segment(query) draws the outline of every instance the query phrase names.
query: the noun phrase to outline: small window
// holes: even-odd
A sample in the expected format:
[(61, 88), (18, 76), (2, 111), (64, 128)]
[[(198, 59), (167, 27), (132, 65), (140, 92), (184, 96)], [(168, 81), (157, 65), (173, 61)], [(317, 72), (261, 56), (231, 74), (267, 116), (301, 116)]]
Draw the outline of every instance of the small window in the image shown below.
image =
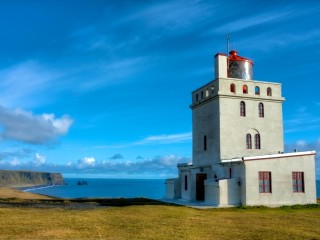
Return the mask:
[(198, 102), (199, 98), (198, 94), (196, 94), (196, 102)]
[(255, 88), (255, 95), (260, 95), (260, 89), (257, 85)]
[(205, 96), (206, 97), (210, 96), (209, 95), (209, 89), (206, 89)]
[(204, 95), (203, 91), (201, 91), (201, 101), (203, 99)]
[(203, 140), (204, 146), (204, 151), (208, 150), (207, 149), (207, 137), (205, 134), (204, 138), (204, 142)]
[(267, 89), (267, 96), (272, 96), (272, 90), (269, 86)]
[(230, 92), (235, 93), (235, 84), (231, 84), (230, 87)]
[(186, 174), (184, 177), (184, 190), (188, 190), (188, 178)]
[(246, 137), (246, 148), (248, 149), (252, 149), (252, 141), (251, 134), (247, 134)]
[(259, 116), (260, 118), (264, 118), (264, 107), (263, 103), (260, 102), (258, 106), (259, 114)]
[(255, 134), (255, 149), (261, 149), (260, 134)]
[(214, 86), (211, 86), (211, 94), (214, 94)]
[(243, 85), (243, 92), (244, 94), (248, 94), (248, 89), (247, 85)]
[(304, 192), (304, 173), (302, 172), (292, 172), (292, 182), (293, 192)]
[(240, 104), (240, 116), (246, 116), (246, 111), (245, 102), (241, 101)]
[(259, 172), (259, 193), (270, 193), (272, 192), (271, 183), (271, 172), (268, 172), (263, 171)]

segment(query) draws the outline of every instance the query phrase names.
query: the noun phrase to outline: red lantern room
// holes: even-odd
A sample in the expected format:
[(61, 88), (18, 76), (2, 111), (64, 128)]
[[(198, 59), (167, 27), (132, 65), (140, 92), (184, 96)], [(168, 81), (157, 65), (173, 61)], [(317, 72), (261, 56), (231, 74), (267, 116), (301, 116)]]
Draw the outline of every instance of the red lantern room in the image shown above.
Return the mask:
[(247, 80), (252, 80), (253, 78), (253, 61), (247, 58), (239, 56), (237, 50), (233, 50), (229, 52), (228, 63), (228, 78), (237, 78)]

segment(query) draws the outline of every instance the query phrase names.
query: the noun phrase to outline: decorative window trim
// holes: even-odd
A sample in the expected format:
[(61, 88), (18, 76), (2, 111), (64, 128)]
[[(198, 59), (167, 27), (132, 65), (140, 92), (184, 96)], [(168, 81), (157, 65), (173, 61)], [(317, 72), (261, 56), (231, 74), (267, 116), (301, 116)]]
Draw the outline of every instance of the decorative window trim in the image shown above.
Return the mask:
[(236, 92), (236, 88), (235, 84), (232, 83), (230, 86), (230, 92), (235, 93)]
[(243, 85), (242, 90), (243, 90), (243, 94), (248, 94), (248, 89), (247, 85)]
[(246, 115), (246, 106), (244, 101), (241, 101), (240, 104), (240, 116), (241, 116), (245, 117)]
[(264, 105), (261, 101), (258, 106), (259, 113), (259, 117), (262, 118), (264, 118)]
[(259, 193), (272, 193), (272, 183), (271, 172), (269, 171), (260, 171), (258, 172), (259, 180)]
[(255, 149), (261, 149), (261, 139), (260, 134), (255, 134)]
[(255, 95), (260, 95), (260, 87), (256, 86), (255, 87)]
[(292, 186), (293, 192), (298, 193), (303, 193), (305, 192), (304, 185), (304, 172), (292, 172)]
[(269, 86), (267, 89), (267, 96), (272, 96), (272, 90)]
[(248, 149), (252, 149), (252, 139), (251, 134), (247, 133), (249, 134), (246, 134), (246, 148)]

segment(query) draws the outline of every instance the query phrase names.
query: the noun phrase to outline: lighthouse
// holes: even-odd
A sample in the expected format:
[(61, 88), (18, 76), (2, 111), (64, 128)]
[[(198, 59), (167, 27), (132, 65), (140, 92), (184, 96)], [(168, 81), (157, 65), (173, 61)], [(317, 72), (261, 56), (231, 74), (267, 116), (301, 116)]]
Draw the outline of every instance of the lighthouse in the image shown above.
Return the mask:
[(283, 100), (281, 83), (253, 80), (253, 73), (254, 62), (249, 58), (240, 56), (236, 50), (231, 50), (229, 54), (217, 53), (214, 58), (215, 79), (193, 91), (190, 107), (192, 114), (192, 163), (178, 164), (178, 178), (166, 180), (166, 197), (170, 199), (181, 199), (185, 201), (196, 201), (215, 206), (253, 205), (265, 205), (269, 206), (316, 203), (315, 174), (315, 151), (284, 153), (282, 106)]

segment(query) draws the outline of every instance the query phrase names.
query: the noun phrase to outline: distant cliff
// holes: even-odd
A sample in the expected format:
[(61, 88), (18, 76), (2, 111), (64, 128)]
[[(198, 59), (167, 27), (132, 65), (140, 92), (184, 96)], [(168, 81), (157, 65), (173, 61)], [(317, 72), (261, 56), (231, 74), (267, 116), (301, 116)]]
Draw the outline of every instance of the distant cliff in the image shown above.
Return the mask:
[(35, 172), (31, 171), (10, 171), (0, 170), (0, 186), (14, 186), (47, 185), (64, 185), (66, 184), (63, 177), (60, 173)]

